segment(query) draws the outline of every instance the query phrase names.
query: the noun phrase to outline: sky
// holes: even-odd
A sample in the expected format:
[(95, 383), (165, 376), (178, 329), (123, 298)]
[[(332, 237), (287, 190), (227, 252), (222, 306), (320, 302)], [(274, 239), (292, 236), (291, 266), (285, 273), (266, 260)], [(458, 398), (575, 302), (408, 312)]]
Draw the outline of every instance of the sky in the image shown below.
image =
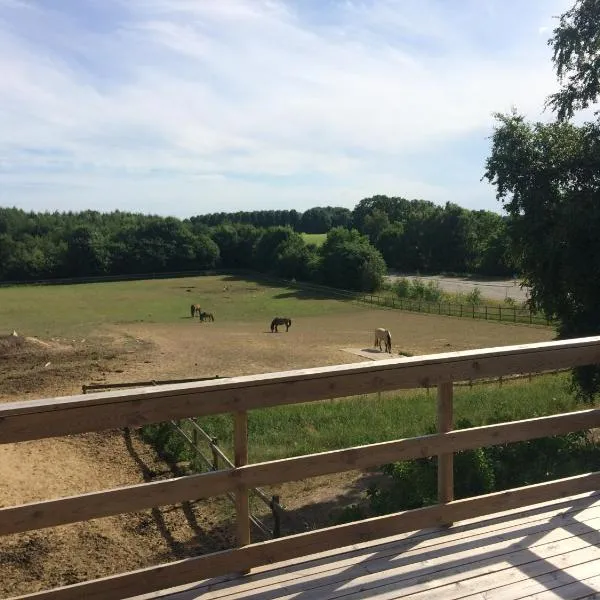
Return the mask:
[(553, 116), (543, 108), (546, 97), (558, 88), (547, 41), (559, 15), (572, 6), (570, 0), (0, 0), (0, 205), (37, 211), (120, 210), (180, 217), (222, 211), (288, 209), (302, 211), (314, 206), (354, 206), (363, 198), (378, 194), (426, 199), (442, 205), (449, 201), (471, 209), (502, 211), (493, 187), (482, 180), (496, 113), (516, 110), (534, 120), (550, 120)]

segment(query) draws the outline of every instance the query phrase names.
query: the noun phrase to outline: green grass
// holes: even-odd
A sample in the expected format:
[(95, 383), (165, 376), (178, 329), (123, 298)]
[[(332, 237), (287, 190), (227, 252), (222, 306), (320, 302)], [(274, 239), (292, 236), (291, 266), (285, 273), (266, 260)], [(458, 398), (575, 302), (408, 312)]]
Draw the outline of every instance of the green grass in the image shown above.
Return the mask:
[[(249, 415), (249, 453), (251, 462), (258, 462), (426, 434), (436, 424), (436, 390), (432, 389), (428, 394), (426, 390), (420, 390), (357, 397), (340, 400), (309, 403), (251, 411)], [(455, 387), (454, 408), (455, 424), (467, 418), (474, 427), (494, 422), (524, 419), (588, 408), (575, 400), (569, 389), (569, 374), (562, 373), (537, 377), (530, 382), (523, 380), (506, 383), (501, 387), (497, 384)], [(200, 424), (212, 435), (216, 437), (224, 451), (232, 457), (232, 419), (228, 414), (199, 419)]]
[(357, 309), (342, 299), (304, 292), (295, 288), (262, 283), (260, 279), (242, 279), (227, 275), (63, 285), (19, 286), (0, 288), (0, 334), (16, 329), (22, 335), (86, 335), (103, 325), (135, 322), (162, 323), (178, 322), (189, 317), (189, 304), (200, 303), (203, 309), (214, 313), (218, 320), (253, 322), (269, 319), (276, 315), (292, 314), (297, 317), (336, 314)]
[(325, 242), (327, 235), (326, 233), (313, 234), (309, 233), (301, 233), (302, 238), (304, 239), (305, 243), (309, 244), (313, 244), (319, 247)]

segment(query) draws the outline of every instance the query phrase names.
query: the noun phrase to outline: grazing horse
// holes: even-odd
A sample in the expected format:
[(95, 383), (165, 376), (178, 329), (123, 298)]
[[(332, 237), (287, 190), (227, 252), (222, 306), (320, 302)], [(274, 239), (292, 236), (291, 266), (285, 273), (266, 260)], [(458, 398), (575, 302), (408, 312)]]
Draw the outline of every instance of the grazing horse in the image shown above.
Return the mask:
[(392, 350), (391, 339), (391, 335), (390, 331), (384, 328), (376, 328), (374, 334), (375, 332), (375, 337), (374, 346), (379, 348), (380, 352), (382, 350), (381, 343), (384, 340), (385, 348), (385, 352), (389, 352), (391, 354)]
[(200, 311), (199, 316), (200, 321), (210, 321), (214, 322), (214, 316), (212, 313), (208, 312), (201, 312)]
[(286, 317), (276, 317), (272, 320), (271, 325), (271, 332), (278, 332), (278, 325), (285, 325), (286, 327), (286, 332), (288, 331), (290, 326), (291, 326), (292, 320)]
[(192, 318), (196, 316), (196, 314), (200, 314), (201, 310), (201, 306), (198, 304), (192, 304), (190, 308)]

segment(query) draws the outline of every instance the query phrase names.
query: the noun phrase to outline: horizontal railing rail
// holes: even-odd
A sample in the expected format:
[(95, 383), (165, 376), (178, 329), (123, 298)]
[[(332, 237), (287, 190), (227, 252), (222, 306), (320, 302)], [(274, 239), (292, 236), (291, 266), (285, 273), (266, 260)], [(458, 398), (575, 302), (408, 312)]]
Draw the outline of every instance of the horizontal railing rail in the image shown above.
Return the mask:
[[(73, 598), (122, 598), (229, 573), (245, 572), (255, 567), (426, 527), (447, 526), (456, 521), (599, 489), (600, 472), (459, 500), (453, 498), (453, 454), (458, 451), (521, 441), (600, 427), (600, 408), (453, 431), (453, 381), (482, 379), (509, 374), (543, 372), (600, 362), (600, 337), (595, 337), (467, 351), (206, 381), (6, 404), (0, 407), (0, 444), (120, 427), (128, 427), (211, 414), (232, 413), (234, 417), (234, 465), (222, 470), (2, 508), (0, 512), (0, 535), (17, 533), (231, 493), (236, 504), (238, 548), (29, 595), (25, 597), (61, 600)], [(392, 461), (438, 456), (438, 504), (428, 507), (251, 544), (248, 492), (252, 488), (376, 466)], [(434, 434), (259, 463), (248, 464), (247, 410), (392, 390), (437, 386), (438, 432)]]

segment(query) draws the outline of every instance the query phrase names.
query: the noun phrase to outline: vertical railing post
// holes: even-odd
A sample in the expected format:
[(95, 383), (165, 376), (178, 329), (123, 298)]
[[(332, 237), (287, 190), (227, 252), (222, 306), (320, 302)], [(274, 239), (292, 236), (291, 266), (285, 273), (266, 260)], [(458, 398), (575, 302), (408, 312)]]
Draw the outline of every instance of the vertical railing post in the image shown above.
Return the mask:
[[(438, 433), (446, 433), (453, 429), (453, 382), (444, 382), (437, 385), (437, 405)], [(453, 462), (453, 453), (445, 453), (437, 455), (438, 475), (438, 503), (443, 504), (452, 501), (454, 497)], [(443, 523), (448, 527), (453, 523)]]
[[(237, 546), (243, 546), (250, 544), (249, 495), (247, 486), (240, 485), (236, 490), (235, 497), (237, 528)], [(234, 418), (234, 461), (235, 467), (245, 466), (248, 462), (248, 416), (246, 411), (240, 411), (235, 413)]]
[(270, 503), (270, 507), (272, 511), (274, 526), (272, 534), (273, 538), (277, 538), (281, 536), (280, 511), (280, 504), (279, 506), (280, 499), (280, 495), (273, 495)]

